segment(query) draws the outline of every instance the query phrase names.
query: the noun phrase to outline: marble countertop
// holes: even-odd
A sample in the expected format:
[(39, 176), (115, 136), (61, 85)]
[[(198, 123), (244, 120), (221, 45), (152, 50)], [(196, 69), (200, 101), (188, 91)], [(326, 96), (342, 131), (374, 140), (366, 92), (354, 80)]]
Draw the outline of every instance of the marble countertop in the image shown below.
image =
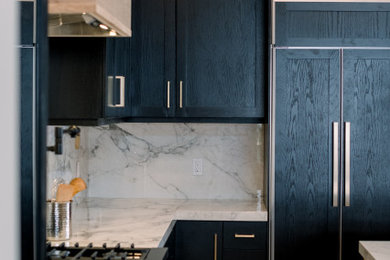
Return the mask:
[(390, 260), (390, 241), (360, 241), (359, 244), (359, 252), (363, 257), (366, 260)]
[[(72, 239), (64, 242), (69, 245), (79, 242), (80, 246), (86, 245), (91, 242), (98, 246), (105, 242), (108, 246), (120, 243), (124, 246), (129, 246), (132, 242), (137, 247), (153, 248), (158, 246), (170, 224), (173, 220), (247, 221), (267, 221), (267, 212), (264, 205), (259, 206), (256, 200), (251, 201), (231, 200), (182, 200), (160, 199), (107, 199), (89, 198), (78, 204), (74, 204), (72, 210)], [(65, 241), (60, 241), (52, 244), (58, 244)]]

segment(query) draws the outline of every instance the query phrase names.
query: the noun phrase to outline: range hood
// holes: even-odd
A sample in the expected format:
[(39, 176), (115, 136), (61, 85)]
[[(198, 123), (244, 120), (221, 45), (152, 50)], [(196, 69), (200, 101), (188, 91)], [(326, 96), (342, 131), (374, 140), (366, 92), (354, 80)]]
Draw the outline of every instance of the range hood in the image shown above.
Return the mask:
[(112, 37), (116, 36), (123, 37), (131, 37), (131, 0), (48, 0), (48, 33), (49, 37)]

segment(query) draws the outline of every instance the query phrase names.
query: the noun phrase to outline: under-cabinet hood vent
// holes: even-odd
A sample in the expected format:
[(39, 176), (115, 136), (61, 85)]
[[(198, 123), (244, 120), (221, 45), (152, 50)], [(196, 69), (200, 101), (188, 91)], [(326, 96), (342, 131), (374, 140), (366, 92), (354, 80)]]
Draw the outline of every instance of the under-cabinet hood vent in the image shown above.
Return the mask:
[(48, 0), (48, 7), (49, 16), (48, 27), (48, 33), (49, 37), (112, 37), (114, 36), (131, 37), (131, 0)]

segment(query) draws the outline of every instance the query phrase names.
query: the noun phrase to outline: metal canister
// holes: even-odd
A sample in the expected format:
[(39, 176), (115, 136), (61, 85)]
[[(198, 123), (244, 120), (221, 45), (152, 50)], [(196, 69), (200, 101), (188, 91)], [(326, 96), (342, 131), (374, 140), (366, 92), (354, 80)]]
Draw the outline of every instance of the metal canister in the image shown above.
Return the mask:
[(46, 236), (47, 240), (55, 241), (62, 240), (70, 240), (72, 231), (71, 210), (72, 206), (72, 202), (63, 202), (47, 201), (46, 206)]

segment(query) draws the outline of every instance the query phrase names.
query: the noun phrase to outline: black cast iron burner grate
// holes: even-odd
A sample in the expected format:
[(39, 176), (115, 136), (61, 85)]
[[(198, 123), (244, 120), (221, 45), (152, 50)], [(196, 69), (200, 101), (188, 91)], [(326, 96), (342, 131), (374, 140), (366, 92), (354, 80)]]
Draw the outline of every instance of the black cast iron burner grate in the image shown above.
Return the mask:
[(127, 248), (126, 247), (122, 248), (119, 243), (114, 247), (107, 247), (105, 242), (101, 247), (93, 247), (92, 242), (85, 247), (79, 247), (79, 244), (77, 243), (72, 247), (65, 247), (65, 243), (63, 243), (58, 246), (52, 246), (50, 242), (47, 245), (47, 260), (63, 259), (68, 260), (72, 259), (89, 260), (131, 260), (135, 259), (142, 260), (146, 259), (149, 249), (138, 249), (134, 248), (134, 244)]

